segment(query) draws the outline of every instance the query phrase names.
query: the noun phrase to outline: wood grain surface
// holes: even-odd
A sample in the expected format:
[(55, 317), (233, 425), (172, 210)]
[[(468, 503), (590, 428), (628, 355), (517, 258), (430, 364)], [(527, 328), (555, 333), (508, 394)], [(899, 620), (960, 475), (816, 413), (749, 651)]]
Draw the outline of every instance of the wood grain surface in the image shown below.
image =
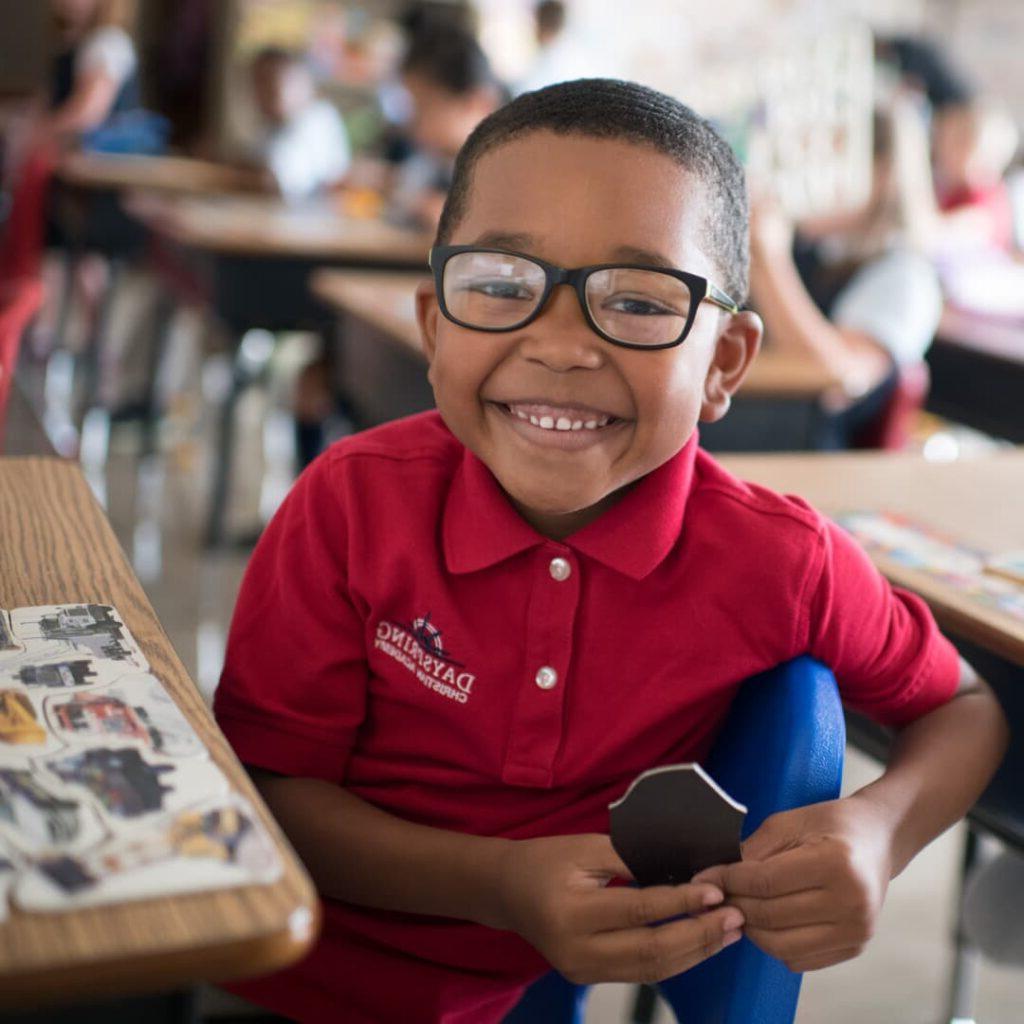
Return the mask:
[[(955, 541), (991, 554), (1024, 548), (1024, 448), (1017, 448), (943, 463), (927, 461), (921, 456), (883, 453), (780, 454), (719, 456), (719, 461), (737, 476), (780, 492), (798, 495), (827, 514), (873, 510), (901, 513)], [(891, 581), (919, 593), (929, 604), (942, 628), (978, 644), (1019, 665), (1024, 666), (1024, 622), (972, 598), (969, 594), (931, 575), (907, 567), (882, 555), (871, 555), (876, 564)]]
[(319, 905), (311, 882), (258, 796), (181, 665), (77, 465), (48, 458), (0, 458), (0, 608), (73, 602), (113, 604), (149, 660), (152, 670), (175, 700), (233, 786), (252, 803), (275, 842), (286, 870), (277, 883), (103, 906), (60, 914), (24, 913), (15, 908), (0, 929), (0, 1006), (8, 1008), (169, 989), (201, 981), (262, 974), (296, 960), (311, 944), (319, 921)]
[[(356, 316), (383, 332), (422, 358), (419, 333), (412, 296), (418, 283), (430, 279), (370, 271), (325, 269), (316, 272), (311, 279), (311, 287), (319, 298), (341, 312)], [(748, 397), (797, 398), (821, 398), (836, 386), (834, 378), (804, 360), (765, 348), (755, 360), (741, 388), (740, 394)]]

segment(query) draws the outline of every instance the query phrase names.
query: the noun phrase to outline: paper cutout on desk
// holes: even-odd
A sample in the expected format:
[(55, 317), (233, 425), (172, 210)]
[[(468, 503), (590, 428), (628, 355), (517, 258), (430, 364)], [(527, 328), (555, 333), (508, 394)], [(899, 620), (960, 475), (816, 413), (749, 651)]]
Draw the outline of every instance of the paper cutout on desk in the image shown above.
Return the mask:
[(46, 722), (53, 733), (70, 741), (116, 739), (135, 739), (156, 754), (178, 757), (206, 756), (202, 742), (159, 682), (151, 675), (123, 676), (117, 684), (67, 695), (53, 695), (45, 698)]
[(40, 606), (16, 609), (10, 613), (15, 638), (30, 651), (35, 649), (41, 653), (51, 649), (45, 645), (58, 642), (71, 654), (89, 654), (93, 659), (107, 661), (145, 672), (150, 668), (147, 661), (116, 610), (107, 605), (82, 603), (53, 606)]
[(688, 883), (694, 874), (712, 866), (740, 861), (740, 834), (747, 808), (731, 798), (698, 764), (679, 764), (659, 767), (645, 772), (637, 777), (622, 798), (609, 805), (612, 844), (640, 885)]
[(984, 568), (987, 573), (1003, 577), (1019, 585), (1024, 585), (1024, 550), (999, 553), (989, 556), (985, 563)]
[(1, 843), (0, 846), (0, 925), (5, 921), (8, 915), (8, 906), (7, 893), (16, 877), (16, 867), (13, 861), (5, 852)]
[(148, 662), (115, 608), (86, 603), (0, 610), (0, 918), (7, 912), (7, 891), (24, 910), (59, 911), (73, 907), (271, 881), (283, 870), (271, 840), (250, 807), (232, 789), (180, 709), (157, 678), (148, 672)]
[(239, 797), (233, 796), (199, 805), (162, 820), (161, 828), (125, 833), (83, 855), (50, 855), (37, 858), (17, 882), (13, 897), (24, 910), (55, 911), (125, 900), (275, 881), (282, 869), (273, 847), (250, 806)]
[(836, 521), (855, 537), (869, 552), (876, 552), (895, 562), (933, 577), (982, 605), (1024, 622), (1024, 588), (1008, 579), (985, 571), (990, 555), (982, 550), (973, 548), (899, 514), (882, 511), (849, 512), (836, 517)]
[(7, 613), (0, 609), (0, 653), (20, 649), (16, 643)]

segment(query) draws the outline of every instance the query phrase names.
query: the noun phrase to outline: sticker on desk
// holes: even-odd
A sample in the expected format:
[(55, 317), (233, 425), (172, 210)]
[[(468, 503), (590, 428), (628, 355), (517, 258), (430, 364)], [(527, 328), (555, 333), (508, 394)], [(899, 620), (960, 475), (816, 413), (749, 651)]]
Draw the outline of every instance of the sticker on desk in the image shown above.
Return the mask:
[(19, 645), (15, 643), (13, 632), (7, 612), (0, 609), (0, 654), (14, 650), (20, 650)]
[(70, 849), (85, 848), (103, 840), (110, 832), (102, 824), (93, 807), (76, 798), (57, 783), (47, 780), (31, 766), (13, 767), (0, 765), (0, 836), (9, 844), (26, 853), (35, 853), (57, 847)]
[(55, 643), (61, 651), (78, 656), (83, 655), (124, 666), (128, 670), (145, 672), (149, 670), (148, 662), (115, 609), (107, 605), (82, 603), (14, 609), (10, 614), (14, 638), (30, 652), (35, 651), (48, 661), (52, 658)]
[(150, 815), (177, 811), (195, 801), (196, 794), (223, 796), (228, 792), (227, 781), (218, 767), (208, 760), (188, 759), (175, 764), (165, 760), (150, 760), (135, 746), (91, 746), (45, 762), (45, 769), (75, 791), (84, 790), (96, 801), (112, 827)]
[(159, 829), (148, 828), (120, 835), (83, 855), (52, 855), (36, 858), (16, 882), (13, 896), (20, 907), (33, 911), (62, 911), (78, 907), (243, 885), (269, 883), (281, 876), (282, 867), (270, 840), (249, 804), (235, 795), (193, 806), (163, 820)]
[(7, 893), (16, 877), (16, 866), (0, 842), (0, 924), (4, 921), (8, 914), (8, 908)]
[(150, 671), (138, 645), (115, 609), (103, 604), (71, 603), (0, 611), (0, 921), (7, 912), (7, 894), (27, 910), (56, 911), (77, 906), (272, 881), (282, 870), (271, 840), (248, 805), (236, 795), (189, 722), (160, 681)]
[(989, 570), (991, 556), (979, 549), (973, 548), (895, 512), (849, 512), (836, 517), (836, 521), (849, 532), (870, 552), (876, 552), (901, 565), (932, 576), (981, 604), (1024, 622), (1024, 587), (1005, 575), (996, 575)]
[(137, 740), (147, 749), (157, 754), (175, 758), (205, 756), (207, 752), (201, 741), (161, 684), (152, 675), (123, 676), (117, 684), (64, 695), (52, 695), (45, 698), (46, 721), (52, 733), (69, 741), (116, 739)]

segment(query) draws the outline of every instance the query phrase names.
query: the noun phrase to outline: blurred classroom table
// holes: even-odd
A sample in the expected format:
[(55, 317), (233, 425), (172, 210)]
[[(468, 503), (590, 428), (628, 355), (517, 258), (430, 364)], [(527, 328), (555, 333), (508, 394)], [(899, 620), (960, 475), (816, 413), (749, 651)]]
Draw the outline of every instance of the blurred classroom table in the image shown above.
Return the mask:
[[(897, 513), (962, 545), (992, 554), (1024, 549), (1024, 449), (1012, 449), (950, 462), (930, 462), (919, 456), (883, 453), (736, 455), (722, 457), (723, 464), (738, 477), (802, 497), (828, 515), (868, 511)], [(968, 589), (938, 575), (913, 568), (889, 555), (869, 551), (878, 568), (894, 583), (919, 593), (929, 604), (940, 626), (997, 692), (1010, 720), (1014, 734), (1009, 752), (997, 776), (972, 813), (972, 819), (1020, 849), (1024, 849), (1024, 791), (1019, 783), (1024, 776), (1024, 620), (977, 598)], [(880, 752), (879, 736), (858, 728), (853, 738), (869, 752)]]
[[(14, 907), (0, 929), (0, 1008), (34, 1010), (51, 1005), (114, 999), (103, 1019), (112, 1021), (163, 1020), (175, 1012), (182, 1021), (192, 1019), (188, 992), (124, 1001), (125, 997), (187, 989), (201, 982), (260, 975), (292, 963), (310, 947), (317, 929), (319, 909), (313, 885), (261, 801), (179, 661), (77, 465), (55, 458), (0, 458), (0, 535), (13, 542), (0, 545), (0, 608), (90, 602), (115, 606), (161, 681), (232, 785), (256, 809), (285, 869), (276, 883), (153, 898), (56, 913), (26, 913)], [(21, 435), (25, 422), (16, 403), (8, 421), (16, 448), (32, 445), (33, 428)], [(45, 1020), (62, 1020), (56, 1009)]]
[[(429, 278), (371, 272), (320, 270), (312, 278), (312, 291), (342, 319), (337, 379), (363, 424), (379, 423), (433, 406), (433, 397), (425, 375), (414, 303), (415, 286)], [(725, 422), (701, 427), (702, 444), (710, 437), (712, 450), (743, 447), (747, 450), (812, 448), (825, 396), (836, 385), (833, 379), (794, 357), (765, 350), (758, 355)]]
[(254, 177), (252, 172), (229, 165), (187, 157), (94, 153), (75, 151), (64, 155), (56, 167), (56, 176), (63, 184), (77, 189), (114, 192), (130, 189), (181, 195), (193, 194), (202, 195), (243, 191), (253, 187)]
[[(308, 279), (312, 269), (325, 263), (339, 266), (423, 272), (432, 240), (430, 235), (377, 220), (345, 215), (341, 198), (329, 197), (294, 207), (272, 197), (150, 197), (130, 199), (127, 209), (152, 232), (157, 267), (171, 287), (184, 280), (197, 281), (219, 322), (227, 331), (236, 354), (245, 333), (254, 328), (276, 331), (309, 329), (325, 335), (331, 326), (332, 314), (311, 292)], [(252, 382), (251, 370), (244, 360), (236, 359), (232, 388), (223, 407), (205, 539), (210, 547), (223, 542), (225, 510), (230, 486), (234, 412), (239, 396)], [(164, 329), (160, 329), (155, 359), (159, 361)]]
[(930, 411), (1016, 443), (1024, 443), (1024, 323), (988, 317), (976, 312), (968, 312), (946, 305), (935, 340), (926, 357), (931, 371), (931, 389), (927, 406)]

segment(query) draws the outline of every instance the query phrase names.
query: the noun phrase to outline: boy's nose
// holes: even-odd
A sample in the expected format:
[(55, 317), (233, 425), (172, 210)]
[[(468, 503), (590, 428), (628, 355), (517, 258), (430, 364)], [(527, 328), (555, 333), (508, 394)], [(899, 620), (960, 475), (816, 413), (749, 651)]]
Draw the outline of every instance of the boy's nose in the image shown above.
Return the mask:
[(603, 340), (588, 326), (574, 289), (566, 284), (555, 285), (545, 305), (535, 320), (522, 329), (520, 349), (524, 357), (538, 361), (558, 372), (576, 368), (596, 369), (604, 362)]

